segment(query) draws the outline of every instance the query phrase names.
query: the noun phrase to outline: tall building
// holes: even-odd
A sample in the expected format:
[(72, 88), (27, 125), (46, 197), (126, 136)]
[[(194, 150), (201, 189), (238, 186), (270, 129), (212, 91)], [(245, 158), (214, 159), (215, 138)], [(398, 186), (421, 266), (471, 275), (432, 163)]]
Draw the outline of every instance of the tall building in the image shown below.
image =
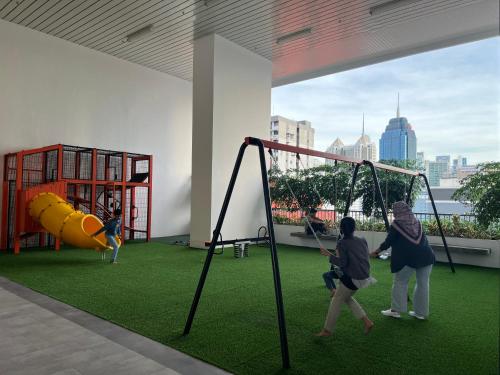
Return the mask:
[(424, 152), (417, 152), (416, 157), (416, 164), (417, 170), (421, 172), (425, 171), (426, 167), (425, 166), (425, 159)]
[(451, 161), (450, 155), (438, 155), (437, 157), (436, 155), (435, 161), (439, 163), (445, 163), (447, 166), (447, 172), (450, 172), (451, 165), (450, 164), (450, 159)]
[(428, 178), (430, 186), (436, 186), (434, 187), (440, 186), (440, 179), (445, 176), (448, 172), (448, 165), (446, 162), (438, 161), (428, 161), (427, 167), (426, 174)]
[[(357, 159), (373, 161), (377, 161), (377, 151), (376, 144), (370, 140), (369, 136), (365, 134), (364, 121), (364, 114), (363, 116), (362, 133), (360, 137), (354, 145), (345, 145), (342, 140), (338, 138), (327, 148), (326, 152), (333, 153), (350, 157)], [(326, 160), (325, 163), (328, 164), (333, 164), (334, 162), (330, 160)]]
[[(280, 116), (272, 116), (271, 119), (270, 136), (270, 140), (276, 142), (310, 149), (314, 149), (314, 141), (315, 131), (310, 122), (305, 120), (301, 121), (296, 121)], [(301, 155), (301, 162), (297, 159), (295, 154), (289, 152), (274, 150), (273, 153), (278, 163), (278, 167), (282, 170), (301, 168), (302, 164), (306, 168), (313, 167), (312, 157), (305, 155)]]
[(371, 161), (375, 162), (377, 159), (377, 151), (376, 144), (370, 140), (369, 136), (365, 134), (364, 114), (363, 113), (362, 134), (361, 136), (353, 146), (353, 154), (354, 158), (359, 159)]
[(451, 172), (453, 176), (456, 176), (457, 172), (457, 170), (463, 167), (466, 167), (467, 165), (467, 158), (460, 155), (458, 155), (456, 159), (453, 159), (451, 167)]
[(414, 131), (412, 127), (408, 122), (407, 118), (400, 116), (399, 97), (398, 93), (398, 100), (397, 113), (395, 118), (390, 119), (388, 124), (379, 142), (380, 152), (380, 160), (416, 160), (416, 151), (417, 139)]
[[(354, 158), (354, 146), (352, 145), (345, 145), (341, 139), (340, 138), (336, 138), (334, 142), (325, 150), (325, 152)], [(330, 165), (334, 165), (334, 161), (329, 159), (325, 159), (325, 164)]]
[[(336, 138), (334, 142), (325, 150), (327, 153), (331, 153), (339, 155), (345, 155), (345, 146), (341, 139), (340, 138)], [(334, 161), (333, 160), (325, 159), (325, 164), (330, 165), (334, 165)]]
[(436, 161), (436, 162), (440, 162), (450, 164), (451, 157), (449, 156), (451, 155), (439, 155), (435, 157)]

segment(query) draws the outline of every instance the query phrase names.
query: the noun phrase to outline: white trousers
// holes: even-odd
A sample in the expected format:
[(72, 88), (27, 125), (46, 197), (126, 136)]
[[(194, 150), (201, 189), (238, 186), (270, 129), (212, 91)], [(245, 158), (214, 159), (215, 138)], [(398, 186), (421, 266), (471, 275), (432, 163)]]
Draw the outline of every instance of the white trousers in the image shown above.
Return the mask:
[(364, 310), (354, 298), (351, 297), (357, 292), (348, 288), (341, 282), (340, 282), (338, 287), (334, 296), (331, 300), (324, 326), (324, 329), (330, 332), (334, 332), (337, 320), (340, 315), (341, 311), (342, 304), (345, 303), (350, 309), (355, 317), (359, 319), (363, 318), (366, 314)]
[(426, 317), (429, 315), (429, 282), (432, 269), (432, 265), (430, 265), (416, 269), (406, 266), (396, 273), (395, 272), (392, 290), (392, 296), (391, 309), (398, 312), (407, 312), (408, 283), (413, 273), (416, 273), (416, 282), (413, 295), (413, 309), (416, 314)]

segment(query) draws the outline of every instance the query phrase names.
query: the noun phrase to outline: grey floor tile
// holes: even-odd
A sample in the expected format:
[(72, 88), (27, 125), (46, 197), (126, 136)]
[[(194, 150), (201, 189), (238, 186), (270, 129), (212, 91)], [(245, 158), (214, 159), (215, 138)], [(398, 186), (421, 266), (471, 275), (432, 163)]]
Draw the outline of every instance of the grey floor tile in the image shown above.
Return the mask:
[(122, 375), (177, 375), (181, 374), (226, 375), (226, 372), (140, 335), (23, 287), (0, 277), (0, 341), (2, 345), (0, 352), (0, 374), (5, 375), (97, 375), (103, 374)]

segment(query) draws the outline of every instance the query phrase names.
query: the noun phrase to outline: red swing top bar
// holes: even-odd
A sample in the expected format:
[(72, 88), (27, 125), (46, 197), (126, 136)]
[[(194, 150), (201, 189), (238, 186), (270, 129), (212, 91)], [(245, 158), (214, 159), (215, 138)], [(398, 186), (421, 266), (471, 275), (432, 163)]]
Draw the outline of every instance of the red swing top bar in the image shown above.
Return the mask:
[(316, 150), (303, 148), (295, 146), (287, 145), (276, 142), (264, 140), (252, 137), (246, 137), (245, 142), (247, 145), (254, 144), (256, 140), (261, 141), (265, 148), (284, 151), (293, 153), (313, 156), (331, 160), (335, 160), (343, 162), (361, 165), (366, 164), (372, 164), (375, 168), (415, 176), (419, 176), (419, 172), (417, 172), (405, 169), (376, 162), (372, 162), (364, 160), (352, 158), (336, 154), (318, 151)]

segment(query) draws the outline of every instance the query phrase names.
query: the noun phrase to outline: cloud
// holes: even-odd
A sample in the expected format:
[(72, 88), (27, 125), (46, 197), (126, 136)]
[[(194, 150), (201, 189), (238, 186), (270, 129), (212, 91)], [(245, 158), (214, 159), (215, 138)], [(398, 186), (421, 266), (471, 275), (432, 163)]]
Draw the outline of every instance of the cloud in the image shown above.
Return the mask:
[(500, 71), (500, 37), (425, 53), (314, 79), (273, 89), (272, 102), (273, 113), (297, 120), (310, 120), (316, 130), (315, 149), (324, 150), (338, 136), (346, 143), (354, 143), (361, 133), (362, 115), (364, 111), (366, 133), (377, 143), (388, 122), (396, 113), (396, 98), (399, 91), (401, 99), (401, 115), (406, 117), (416, 130), (419, 151), (424, 151), (427, 159), (439, 154), (465, 155), (473, 162), (500, 160), (499, 126), (500, 94), (500, 84), (498, 78)]

